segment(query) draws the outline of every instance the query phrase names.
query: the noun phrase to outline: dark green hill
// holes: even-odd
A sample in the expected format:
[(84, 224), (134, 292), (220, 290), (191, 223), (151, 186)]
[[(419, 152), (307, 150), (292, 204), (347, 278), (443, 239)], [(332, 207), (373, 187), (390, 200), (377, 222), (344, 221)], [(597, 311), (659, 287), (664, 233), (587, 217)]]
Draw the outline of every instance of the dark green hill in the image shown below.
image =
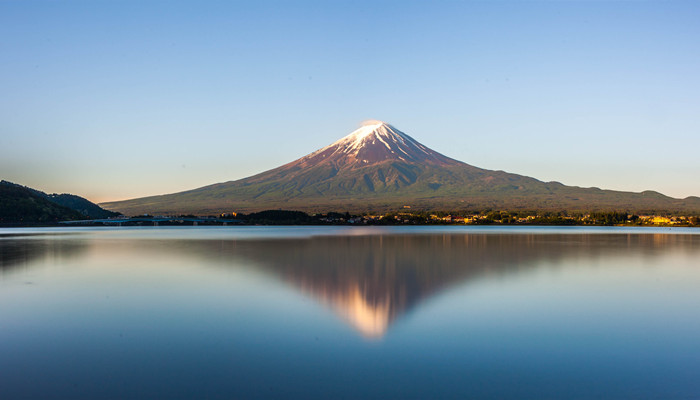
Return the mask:
[(16, 185), (8, 185), (3, 181), (0, 185), (0, 224), (47, 224), (54, 223), (65, 220), (76, 220), (85, 218), (79, 212), (52, 202), (45, 198), (36, 194), (31, 189)]
[(79, 212), (84, 216), (90, 219), (100, 219), (114, 217), (121, 214), (112, 211), (106, 210), (84, 198), (71, 194), (46, 194), (48, 200), (60, 205), (64, 206)]
[(3, 223), (45, 223), (63, 220), (90, 219), (109, 218), (120, 214), (106, 210), (84, 198), (70, 194), (47, 194), (41, 191), (6, 181), (0, 181), (0, 198), (1, 204), (0, 213)]

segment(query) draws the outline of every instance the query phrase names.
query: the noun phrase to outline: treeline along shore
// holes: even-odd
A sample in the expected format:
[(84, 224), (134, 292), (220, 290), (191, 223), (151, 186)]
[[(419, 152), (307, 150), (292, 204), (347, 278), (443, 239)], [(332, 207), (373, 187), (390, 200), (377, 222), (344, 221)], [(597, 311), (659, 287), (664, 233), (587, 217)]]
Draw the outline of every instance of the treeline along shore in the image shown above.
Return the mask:
[(53, 225), (63, 226), (72, 225), (138, 226), (219, 225), (534, 225), (589, 226), (655, 226), (700, 227), (700, 215), (650, 214), (639, 215), (626, 212), (613, 211), (609, 212), (571, 213), (565, 211), (555, 212), (496, 211), (492, 210), (451, 212), (447, 211), (434, 212), (405, 210), (391, 212), (352, 214), (348, 212), (332, 212), (311, 214), (300, 211), (284, 210), (268, 210), (249, 214), (235, 213), (226, 213), (214, 216), (176, 215), (178, 216), (155, 216), (146, 214), (132, 217), (118, 217), (105, 219), (72, 220), (59, 222)]

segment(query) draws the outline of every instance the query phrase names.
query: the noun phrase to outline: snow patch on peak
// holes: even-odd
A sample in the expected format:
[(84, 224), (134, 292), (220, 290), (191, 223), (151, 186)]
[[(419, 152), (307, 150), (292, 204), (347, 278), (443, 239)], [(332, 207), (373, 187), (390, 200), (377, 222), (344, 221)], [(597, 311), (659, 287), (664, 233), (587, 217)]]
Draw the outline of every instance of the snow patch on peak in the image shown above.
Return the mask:
[(377, 141), (381, 142), (387, 149), (391, 149), (391, 145), (387, 142), (404, 143), (402, 134), (397, 131), (389, 125), (384, 122), (375, 120), (367, 121), (360, 128), (333, 144), (338, 146), (344, 148), (346, 153), (357, 153), (362, 146), (371, 138), (373, 144)]
[[(416, 141), (409, 136), (385, 122), (377, 120), (368, 120), (363, 122), (361, 127), (352, 132), (348, 135), (335, 142), (304, 157), (305, 160), (322, 153), (324, 158), (334, 159), (337, 157), (349, 157), (352, 159), (359, 157), (360, 151), (369, 146), (380, 146), (384, 148), (387, 154), (393, 154), (398, 158), (399, 154), (413, 158), (416, 152), (422, 153), (426, 156), (433, 157), (433, 152)], [(358, 159), (358, 163), (363, 161)]]
[(354, 141), (363, 139), (368, 136), (382, 127), (383, 123), (378, 124), (372, 124), (364, 125), (350, 134), (344, 138), (339, 141), (344, 141), (345, 139)]

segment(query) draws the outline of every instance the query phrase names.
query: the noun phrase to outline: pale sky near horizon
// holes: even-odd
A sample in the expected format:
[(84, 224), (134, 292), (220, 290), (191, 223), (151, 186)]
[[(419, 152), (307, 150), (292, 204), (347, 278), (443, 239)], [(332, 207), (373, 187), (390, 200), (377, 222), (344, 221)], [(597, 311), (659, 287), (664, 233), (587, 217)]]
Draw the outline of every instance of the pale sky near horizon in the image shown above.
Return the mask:
[(249, 176), (294, 160), (347, 135), (367, 119), (384, 120), (437, 152), (482, 168), (502, 170), (569, 185), (631, 191), (655, 190), (674, 197), (700, 196), (700, 16), (700, 1), (432, 1), (260, 2), (106, 1), (0, 1), (0, 178), (49, 192), (70, 192), (99, 202), (175, 192)]

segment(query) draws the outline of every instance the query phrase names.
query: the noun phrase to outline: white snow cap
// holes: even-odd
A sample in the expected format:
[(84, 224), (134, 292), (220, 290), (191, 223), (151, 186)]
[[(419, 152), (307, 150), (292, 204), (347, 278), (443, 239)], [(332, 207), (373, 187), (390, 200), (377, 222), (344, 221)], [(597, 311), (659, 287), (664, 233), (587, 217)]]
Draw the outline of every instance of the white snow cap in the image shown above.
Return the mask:
[(402, 132), (385, 122), (378, 120), (367, 120), (362, 123), (362, 126), (345, 137), (335, 142), (326, 148), (336, 146), (342, 148), (345, 153), (356, 153), (366, 142), (368, 138), (375, 139), (381, 142), (388, 149), (392, 149), (391, 143), (416, 147), (421, 151), (428, 154), (428, 152), (426, 148)]
[(454, 161), (431, 150), (386, 122), (379, 120), (365, 120), (359, 128), (337, 141), (308, 155), (303, 159), (310, 160), (319, 155), (326, 162), (340, 163), (338, 165), (365, 164), (385, 161), (394, 159), (404, 161), (450, 164)]

